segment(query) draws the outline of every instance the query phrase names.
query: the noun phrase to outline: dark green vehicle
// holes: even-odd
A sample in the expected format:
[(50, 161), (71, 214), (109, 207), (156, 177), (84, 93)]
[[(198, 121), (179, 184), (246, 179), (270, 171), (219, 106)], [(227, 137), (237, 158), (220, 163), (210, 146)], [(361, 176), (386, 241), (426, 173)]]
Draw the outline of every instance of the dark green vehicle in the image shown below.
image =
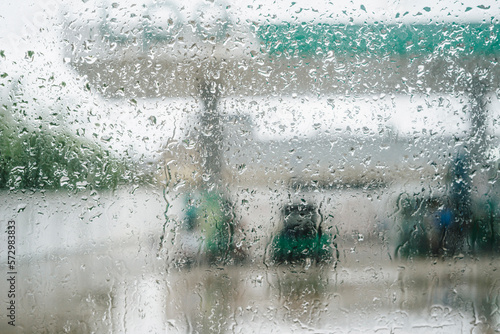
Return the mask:
[(284, 207), (282, 211), (282, 217), (283, 225), (281, 230), (275, 237), (272, 244), (272, 258), (274, 262), (278, 264), (285, 263), (295, 263), (304, 261), (310, 259), (318, 263), (327, 262), (331, 260), (333, 256), (333, 249), (331, 245), (332, 240), (332, 236), (323, 232), (321, 227), (320, 216), (316, 207), (310, 204), (292, 204)]

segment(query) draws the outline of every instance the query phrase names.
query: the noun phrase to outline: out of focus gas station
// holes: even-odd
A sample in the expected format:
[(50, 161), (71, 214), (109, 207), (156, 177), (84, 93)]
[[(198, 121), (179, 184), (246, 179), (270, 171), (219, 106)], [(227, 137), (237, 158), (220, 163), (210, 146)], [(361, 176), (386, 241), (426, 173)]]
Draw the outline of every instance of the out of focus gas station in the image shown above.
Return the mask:
[[(20, 47), (2, 50), (2, 142), (0, 157), (1, 212), (18, 222), (19, 266), (18, 322), (22, 332), (199, 333), (346, 332), (431, 333), (454, 332), (494, 333), (500, 330), (498, 278), (500, 243), (499, 135), (500, 31), (496, 2), (468, 3), (317, 2), (139, 1), (76, 0), (69, 3), (43, 2), (38, 8), (51, 18)], [(8, 257), (2, 248), (2, 269)], [(3, 322), (0, 330), (13, 330)]]

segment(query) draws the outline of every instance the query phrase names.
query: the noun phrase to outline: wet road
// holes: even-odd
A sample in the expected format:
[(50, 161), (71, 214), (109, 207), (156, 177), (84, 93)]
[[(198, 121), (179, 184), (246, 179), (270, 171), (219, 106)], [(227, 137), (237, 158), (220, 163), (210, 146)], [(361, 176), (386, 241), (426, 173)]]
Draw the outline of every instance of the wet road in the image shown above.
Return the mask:
[[(5, 318), (0, 323), (0, 333), (118, 333), (462, 333), (494, 333), (500, 330), (500, 280), (497, 269), (500, 265), (500, 259), (462, 257), (413, 261), (400, 261), (392, 257), (389, 243), (373, 234), (364, 238), (341, 237), (338, 243), (339, 257), (335, 263), (320, 267), (308, 262), (294, 266), (276, 266), (264, 263), (259, 256), (250, 257), (245, 264), (220, 267), (202, 265), (180, 266), (175, 264), (175, 233), (168, 224), (162, 250), (158, 246), (163, 229), (165, 203), (160, 191), (127, 189), (112, 193), (90, 194), (2, 194), (1, 210), (18, 224), (18, 258), (16, 290), (16, 328), (9, 327)], [(7, 305), (7, 282), (2, 278), (0, 286), (2, 304)], [(6, 252), (1, 248), (1, 273), (6, 274)], [(172, 218), (177, 214), (173, 205)]]

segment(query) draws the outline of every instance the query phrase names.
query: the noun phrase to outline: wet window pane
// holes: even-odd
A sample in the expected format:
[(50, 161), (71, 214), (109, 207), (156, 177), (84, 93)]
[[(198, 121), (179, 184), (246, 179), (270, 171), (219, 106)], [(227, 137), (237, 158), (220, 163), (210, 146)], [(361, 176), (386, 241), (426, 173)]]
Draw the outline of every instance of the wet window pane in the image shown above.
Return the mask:
[(24, 0), (0, 3), (0, 225), (0, 267), (1, 333), (495, 333), (500, 331), (500, 291), (498, 275), (500, 246), (500, 191), (498, 184), (500, 153), (500, 29), (498, 4), (494, 1), (436, 2), (192, 1)]

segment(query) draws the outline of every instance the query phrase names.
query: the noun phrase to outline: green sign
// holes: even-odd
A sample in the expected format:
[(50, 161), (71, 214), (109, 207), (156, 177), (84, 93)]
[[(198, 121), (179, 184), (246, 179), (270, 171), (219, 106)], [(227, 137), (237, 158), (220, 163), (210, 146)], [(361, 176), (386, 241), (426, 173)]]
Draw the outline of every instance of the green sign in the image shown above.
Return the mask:
[(486, 24), (453, 24), (385, 25), (381, 24), (349, 25), (340, 24), (336, 25), (319, 23), (315, 24), (296, 24), (284, 23), (284, 24), (260, 26), (257, 30), (258, 37), (263, 43), (265, 52), (277, 56), (308, 56), (326, 54), (331, 51), (336, 55), (372, 55), (377, 57), (389, 55), (415, 56), (432, 53), (463, 56), (472, 55), (490, 55), (500, 53), (500, 25)]

